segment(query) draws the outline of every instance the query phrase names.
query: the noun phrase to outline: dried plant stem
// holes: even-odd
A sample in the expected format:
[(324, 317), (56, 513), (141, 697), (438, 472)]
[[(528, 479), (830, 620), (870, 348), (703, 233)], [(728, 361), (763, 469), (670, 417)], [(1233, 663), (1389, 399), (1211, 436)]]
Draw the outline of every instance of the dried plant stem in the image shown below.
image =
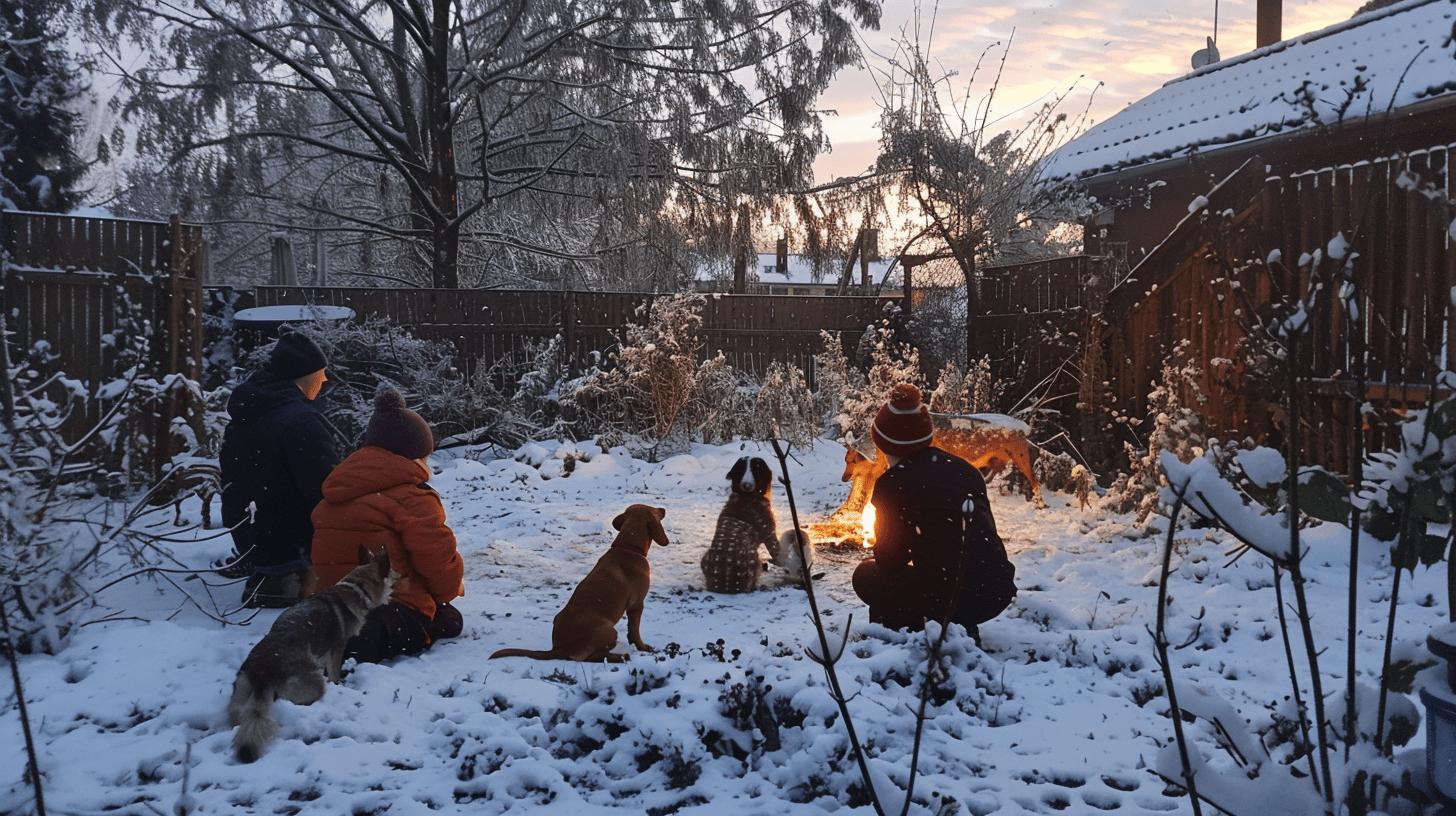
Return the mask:
[(1166, 614), (1171, 566), (1171, 557), (1177, 523), (1185, 503), (1182, 495), (1178, 495), (1170, 515), (1168, 531), (1164, 543), (1162, 564), (1160, 573), (1154, 641), (1157, 656), (1164, 679), (1169, 702), (1169, 711), (1178, 748), (1183, 779), (1174, 782), (1188, 791), (1194, 816), (1202, 816), (1202, 804), (1197, 791), (1186, 734), (1183, 729), (1182, 710), (1179, 705), (1169, 652), (1169, 643), (1166, 633)]
[[(802, 580), (810, 608), (810, 616), (818, 637), (820, 652), (818, 659), (811, 652), (810, 657), (823, 667), (830, 690), (838, 708), (859, 770), (866, 788), (866, 794), (873, 809), (877, 816), (885, 816), (885, 811), (879, 799), (863, 748), (858, 738), (848, 706), (848, 699), (843, 691), (835, 666), (848, 641), (851, 618), (847, 621), (842, 642), (837, 652), (831, 652), (828, 638), (808, 571), (804, 570)], [(788, 452), (779, 439), (773, 438), (771, 443), (780, 466), (781, 482), (784, 487), (795, 531), (802, 530), (799, 519), (788, 468)], [(801, 536), (795, 535), (796, 545), (799, 549), (800, 563), (805, 563)]]
[(1289, 629), (1282, 587), (1282, 570), (1276, 560), (1273, 564), (1276, 602), (1284, 652), (1291, 684), (1292, 698), (1295, 704), (1303, 745), (1309, 765), (1309, 777), (1317, 792), (1322, 792), (1310, 737), (1308, 712), (1304, 702), (1299, 682)]
[(1297, 616), (1302, 632), (1310, 675), (1315, 734), (1320, 754), (1320, 768), (1327, 811), (1333, 812), (1333, 794), (1330, 750), (1318, 653), (1312, 629), (1312, 619), (1307, 601), (1302, 565), (1298, 471), (1302, 444), (1298, 370), (1300, 345), (1298, 331), (1291, 331), (1286, 335), (1287, 389), (1287, 458), (1288, 500), (1287, 521), (1290, 549), (1288, 566), (1295, 596)]
[[(9, 666), (16, 697), (18, 711), (25, 743), (28, 770), (34, 795), (36, 816), (46, 816), (42, 780), (39, 768), (34, 737), (29, 720), (28, 710), (19, 669), (18, 660), (7, 611), (4, 603), (0, 601), (0, 623), (4, 630), (4, 650)], [(17, 601), (21, 600), (18, 588), (13, 588)]]

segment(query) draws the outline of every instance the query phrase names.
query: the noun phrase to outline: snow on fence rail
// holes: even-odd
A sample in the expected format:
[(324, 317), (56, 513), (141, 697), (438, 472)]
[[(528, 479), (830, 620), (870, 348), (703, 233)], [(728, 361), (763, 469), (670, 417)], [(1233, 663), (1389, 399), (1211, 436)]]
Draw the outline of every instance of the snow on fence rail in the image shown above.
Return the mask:
[[(491, 363), (521, 351), (527, 344), (561, 334), (567, 356), (582, 361), (590, 352), (610, 349), (627, 323), (641, 320), (638, 309), (660, 295), (637, 293), (521, 290), (458, 290), (337, 287), (260, 286), (242, 294), (235, 307), (291, 304), (350, 306), (360, 318), (378, 316), (407, 327), (418, 337), (451, 341), (456, 347), (460, 367), (468, 376), (478, 365)], [(704, 354), (712, 355), (721, 350), (733, 366), (760, 375), (774, 361), (792, 362), (813, 377), (813, 356), (821, 349), (820, 329), (839, 335), (851, 354), (866, 326), (881, 317), (886, 298), (706, 294), (703, 315)]]
[[(201, 376), (203, 240), (201, 227), (182, 223), (175, 215), (168, 222), (0, 210), (0, 294), (13, 360), (22, 359), (39, 342), (48, 343), (54, 369), (84, 383), (93, 398), (110, 382), (123, 375), (115, 334), (131, 322), (148, 334), (146, 373), (159, 379), (171, 373), (197, 379)], [(172, 420), (188, 410), (179, 397), (167, 400), (157, 419), (156, 439), (169, 439)], [(85, 416), (76, 416), (61, 431), (72, 435), (94, 424), (106, 407), (102, 399), (89, 399)], [(166, 444), (156, 446), (158, 466), (171, 456)]]

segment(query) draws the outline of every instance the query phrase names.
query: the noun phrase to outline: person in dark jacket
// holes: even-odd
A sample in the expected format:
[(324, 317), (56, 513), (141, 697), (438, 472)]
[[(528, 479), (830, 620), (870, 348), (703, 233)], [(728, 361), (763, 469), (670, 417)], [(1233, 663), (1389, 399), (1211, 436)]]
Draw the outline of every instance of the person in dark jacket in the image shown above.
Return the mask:
[(880, 409), (872, 426), (872, 439), (889, 460), (890, 468), (877, 480), (870, 500), (875, 509), (875, 556), (860, 563), (851, 579), (857, 595), (869, 605), (870, 621), (892, 628), (921, 629), (926, 619), (960, 623), (979, 641), (978, 625), (1000, 614), (1015, 597), (1014, 570), (996, 529), (982, 475), (965, 461), (932, 445), (933, 431), (930, 415), (918, 389), (909, 384), (896, 385), (887, 404)]
[(327, 379), (325, 355), (312, 340), (285, 327), (271, 352), (267, 365), (233, 390), (227, 408), (230, 417), (221, 450), (222, 502), (223, 520), (231, 528), (236, 551), (233, 568), (247, 571), (244, 604), (256, 607), (287, 607), (304, 596), (314, 529), (309, 515), (322, 498), (322, 483), (342, 457), (336, 431), (314, 403)]

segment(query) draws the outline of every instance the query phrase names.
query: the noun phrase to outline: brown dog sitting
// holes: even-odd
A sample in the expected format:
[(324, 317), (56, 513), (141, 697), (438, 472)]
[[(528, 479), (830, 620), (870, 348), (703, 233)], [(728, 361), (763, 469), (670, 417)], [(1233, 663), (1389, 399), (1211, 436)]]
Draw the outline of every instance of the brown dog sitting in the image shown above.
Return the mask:
[(561, 659), (591, 662), (622, 662), (627, 656), (611, 653), (618, 640), (616, 624), (625, 614), (628, 620), (628, 639), (639, 651), (655, 651), (641, 638), (640, 625), (645, 599), (650, 586), (650, 570), (647, 554), (652, 542), (665, 547), (669, 542), (661, 523), (666, 509), (634, 503), (612, 521), (619, 533), (608, 550), (582, 581), (553, 621), (552, 649), (544, 651), (510, 648), (497, 651), (490, 658), (521, 656), (537, 659)]

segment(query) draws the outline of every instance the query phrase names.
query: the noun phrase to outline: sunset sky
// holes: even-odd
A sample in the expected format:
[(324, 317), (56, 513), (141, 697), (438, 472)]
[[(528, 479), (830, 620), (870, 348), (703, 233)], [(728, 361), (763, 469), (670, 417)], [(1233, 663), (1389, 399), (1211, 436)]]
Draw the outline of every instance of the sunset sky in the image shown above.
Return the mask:
[[(1214, 0), (1108, 0), (1097, 4), (1057, 0), (940, 0), (931, 52), (946, 66), (968, 75), (978, 55), (992, 42), (1004, 42), (1015, 28), (1015, 39), (991, 117), (1005, 116), (1010, 125), (1019, 109), (1036, 107), (1042, 97), (1062, 92), (1076, 83), (1083, 90), (1066, 105), (1070, 114), (1085, 108), (1087, 96), (1097, 85), (1089, 125), (1105, 119), (1190, 68), (1189, 58), (1213, 32)], [(838, 113), (827, 122), (833, 151), (819, 159), (815, 171), (820, 181), (861, 171), (872, 161), (877, 149), (877, 94), (866, 70), (844, 71), (821, 102)], [(1364, 0), (1283, 0), (1283, 37), (1288, 38), (1349, 18)], [(1252, 50), (1255, 39), (1255, 0), (1221, 0), (1219, 7), (1217, 44), (1224, 59)], [(915, 0), (887, 0), (881, 30), (864, 34), (867, 48), (886, 54), (915, 15)], [(936, 5), (932, 0), (923, 0), (921, 18), (928, 23)], [(978, 80), (978, 96), (990, 86)], [(882, 60), (871, 52), (866, 58), (873, 64)]]

